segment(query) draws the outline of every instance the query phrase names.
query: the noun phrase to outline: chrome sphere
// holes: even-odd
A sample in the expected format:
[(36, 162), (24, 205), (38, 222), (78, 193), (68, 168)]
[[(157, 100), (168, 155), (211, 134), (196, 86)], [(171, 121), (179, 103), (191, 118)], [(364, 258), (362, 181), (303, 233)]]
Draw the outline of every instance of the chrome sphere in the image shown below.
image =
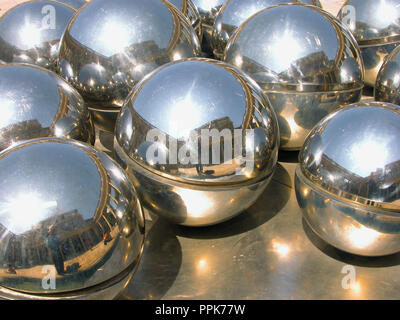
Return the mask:
[(192, 26), (199, 38), (200, 42), (202, 41), (202, 26), (200, 14), (198, 10), (194, 5), (192, 1), (193, 0), (168, 0), (171, 4), (175, 5), (189, 20)]
[(202, 24), (203, 35), (202, 44), (202, 50), (207, 54), (212, 56), (213, 51), (212, 48), (212, 36), (214, 23), (217, 16), (222, 7), (227, 0), (191, 0), (199, 12)]
[(378, 256), (391, 254), (400, 251), (400, 220), (399, 211), (400, 145), (399, 141), (400, 129), (400, 107), (389, 103), (361, 103), (347, 106), (322, 120), (310, 133), (299, 156), (300, 163), (296, 171), (295, 186), (297, 198), (305, 219), (312, 229), (325, 241), (342, 250), (355, 254), (369, 256)]
[(264, 0), (252, 0), (248, 1), (238, 0), (227, 0), (217, 16), (213, 27), (212, 42), (213, 54), (222, 60), (225, 48), (229, 39), (242, 23), (259, 11), (272, 6), (285, 3), (304, 3), (318, 6), (322, 8), (319, 0)]
[(0, 230), (1, 234), (0, 247), (0, 297), (12, 299), (111, 299), (118, 295), (130, 279), (138, 264), (142, 253), (144, 236), (144, 221), (143, 212), (133, 186), (121, 168), (107, 155), (97, 151), (88, 145), (72, 140), (53, 138), (42, 138), (27, 141), (0, 153), (0, 175), (3, 186), (0, 190)]
[(374, 90), (375, 101), (387, 102), (395, 104), (400, 105), (400, 57), (399, 53), (400, 51), (400, 47), (397, 47), (386, 59), (380, 70), (378, 74), (377, 79)]
[(38, 65), (48, 69), (55, 70), (57, 62), (59, 46), (60, 40), (68, 24), (75, 12), (73, 8), (54, 1), (30, 1), (19, 4), (7, 11), (0, 19), (0, 59), (6, 62), (26, 63)]
[(60, 50), (59, 71), (81, 94), (90, 109), (97, 113), (95, 120), (105, 120), (97, 123), (103, 129), (113, 132), (114, 121), (130, 90), (146, 75), (158, 67), (171, 61), (194, 56), (200, 55), (200, 44), (197, 36), (188, 21), (178, 9), (165, 0), (96, 0), (89, 3), (79, 10), (68, 26), (62, 41)]
[(363, 86), (363, 65), (359, 50), (353, 36), (343, 27), (340, 22), (329, 14), (315, 6), (290, 4), (283, 4), (259, 11), (239, 27), (234, 35), (229, 41), (225, 51), (224, 61), (233, 64), (255, 79), (268, 97), (278, 116), (281, 138), (281, 149), (288, 150), (300, 150), (307, 135), (314, 125), (326, 115), (347, 104), (356, 102), (360, 100)]
[(65, 4), (75, 9), (76, 10), (78, 10), (88, 2), (89, 1), (83, 0), (53, 0), (64, 4)]
[(369, 0), (347, 0), (338, 14), (338, 18), (348, 26), (354, 35), (361, 49), (363, 59), (365, 67), (365, 83), (370, 86), (374, 86), (376, 81), (377, 75), (386, 57), (397, 47), (400, 42), (400, 0), (387, 0), (383, 1)]
[(37, 66), (24, 64), (1, 64), (0, 69), (0, 151), (20, 141), (35, 138), (52, 136), (79, 140), (93, 144), (95, 137), (93, 122), (84, 101), (77, 91), (55, 73)]
[(202, 226), (214, 224), (224, 221), (238, 214), (255, 202), (270, 180), (276, 165), (279, 140), (279, 132), (276, 117), (267, 100), (256, 83), (246, 75), (232, 66), (214, 60), (193, 58), (171, 63), (158, 69), (141, 82), (129, 97), (117, 120), (114, 147), (116, 158), (128, 172), (145, 205), (155, 212), (179, 224), (193, 226)]

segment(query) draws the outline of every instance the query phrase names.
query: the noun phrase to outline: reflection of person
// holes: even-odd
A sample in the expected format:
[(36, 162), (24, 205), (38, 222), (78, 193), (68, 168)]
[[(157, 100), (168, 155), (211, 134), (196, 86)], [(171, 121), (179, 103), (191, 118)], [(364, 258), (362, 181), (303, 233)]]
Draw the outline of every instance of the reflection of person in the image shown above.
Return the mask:
[(64, 266), (64, 262), (60, 249), (60, 241), (57, 235), (56, 234), (56, 227), (52, 226), (48, 228), (47, 241), (47, 245), (50, 250), (51, 256), (57, 272), (60, 276), (61, 275), (65, 273)]
[(9, 241), (8, 246), (8, 259), (9, 263), (8, 264), (8, 268), (7, 273), (14, 274), (16, 274), (15, 266), (16, 256), (16, 240), (15, 235), (12, 235)]
[(104, 245), (108, 245), (106, 244), (112, 240), (112, 238), (109, 232), (108, 231), (104, 233), (103, 236)]

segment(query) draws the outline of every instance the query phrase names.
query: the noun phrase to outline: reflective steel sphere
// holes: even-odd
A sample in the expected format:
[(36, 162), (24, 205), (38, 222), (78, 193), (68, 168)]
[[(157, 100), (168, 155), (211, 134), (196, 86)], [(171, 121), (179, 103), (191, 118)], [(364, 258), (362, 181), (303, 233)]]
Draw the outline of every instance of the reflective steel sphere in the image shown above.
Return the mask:
[(198, 10), (194, 5), (192, 1), (193, 0), (168, 0), (171, 4), (175, 5), (179, 10), (183, 12), (185, 16), (189, 19), (193, 28), (196, 32), (199, 38), (200, 42), (202, 41), (202, 25), (199, 11)]
[(323, 239), (337, 248), (355, 254), (369, 256), (378, 256), (391, 254), (400, 251), (400, 223), (399, 208), (400, 191), (398, 182), (400, 177), (400, 107), (392, 104), (372, 102), (352, 104), (323, 119), (310, 133), (299, 156), (300, 163), (296, 171), (295, 185), (297, 198), (305, 219), (312, 229)]
[(85, 5), (88, 1), (82, 0), (56, 0), (54, 1), (60, 2), (69, 6), (75, 9), (76, 10), (80, 9), (81, 7)]
[(95, 137), (93, 122), (86, 106), (80, 94), (60, 77), (51, 71), (33, 65), (15, 64), (1, 64), (0, 70), (0, 151), (20, 141), (35, 138), (52, 136), (79, 140), (93, 144)]
[(201, 18), (203, 34), (202, 45), (202, 51), (211, 56), (213, 52), (212, 45), (212, 36), (214, 23), (217, 16), (220, 10), (224, 4), (227, 0), (192, 0), (193, 4), (197, 9), (199, 13)]
[(314, 6), (290, 4), (283, 4), (262, 10), (253, 16), (240, 26), (235, 34), (229, 41), (225, 52), (224, 61), (233, 64), (255, 79), (268, 97), (278, 116), (281, 138), (281, 149), (288, 150), (297, 150), (301, 148), (305, 138), (314, 125), (326, 115), (347, 104), (356, 102), (360, 100), (363, 86), (363, 65), (359, 50), (353, 36), (343, 27), (339, 21), (324, 11)]
[(400, 2), (397, 0), (386, 0), (382, 1), (372, 0), (347, 0), (338, 15), (338, 18), (348, 26), (356, 38), (361, 50), (365, 68), (365, 83), (370, 86), (374, 87), (377, 75), (387, 55), (391, 53), (395, 47), (397, 47), (400, 41)]
[(7, 11), (0, 19), (0, 59), (6, 62), (28, 63), (38, 65), (54, 71), (56, 67), (60, 40), (68, 24), (75, 12), (73, 8), (54, 1), (29, 1), (18, 5)]
[(155, 212), (179, 224), (194, 226), (203, 226), (222, 222), (238, 214), (255, 202), (270, 180), (276, 165), (279, 140), (279, 132), (276, 117), (262, 91), (252, 79), (232, 66), (213, 60), (194, 58), (168, 64), (160, 68), (141, 82), (129, 97), (117, 120), (114, 146), (116, 158), (128, 172), (145, 205)]
[(400, 47), (397, 47), (386, 59), (381, 68), (378, 74), (376, 83), (374, 91), (375, 100), (400, 105), (400, 54), (399, 56)]
[(245, 1), (241, 0), (227, 0), (222, 8), (217, 15), (213, 29), (212, 42), (213, 52), (215, 56), (222, 59), (225, 48), (229, 39), (239, 26), (254, 14), (263, 9), (276, 5), (284, 3), (302, 3), (314, 5), (322, 7), (319, 0), (265, 0), (250, 0)]
[(66, 31), (61, 44), (60, 55), (59, 71), (82, 95), (89, 108), (97, 113), (94, 118), (100, 128), (113, 132), (114, 121), (130, 90), (147, 74), (162, 65), (174, 60), (200, 55), (200, 44), (197, 36), (185, 17), (177, 8), (165, 0), (96, 0), (85, 5), (73, 18)]
[(98, 152), (89, 146), (76, 141), (54, 138), (42, 138), (29, 141), (8, 149), (0, 153), (0, 175), (3, 186), (0, 190), (0, 261), (0, 297), (13, 299), (112, 299), (122, 291), (136, 269), (142, 253), (144, 236), (144, 219), (141, 206), (133, 186), (120, 167), (104, 153)]

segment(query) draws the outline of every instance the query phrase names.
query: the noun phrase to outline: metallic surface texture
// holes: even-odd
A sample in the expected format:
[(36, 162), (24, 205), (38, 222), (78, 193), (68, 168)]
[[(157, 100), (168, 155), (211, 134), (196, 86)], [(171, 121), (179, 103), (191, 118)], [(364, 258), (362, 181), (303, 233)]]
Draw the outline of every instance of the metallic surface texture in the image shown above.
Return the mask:
[(59, 71), (82, 95), (89, 108), (98, 112), (103, 112), (103, 117), (107, 116), (110, 111), (118, 112), (131, 89), (146, 75), (158, 67), (168, 62), (198, 55), (200, 54), (200, 44), (197, 36), (185, 17), (176, 7), (163, 0), (117, 0), (113, 1), (103, 0), (96, 0), (85, 5), (73, 18), (66, 31), (61, 44), (60, 55)]
[(322, 7), (319, 0), (264, 0), (252, 0), (248, 1), (236, 0), (227, 0), (222, 8), (217, 15), (213, 29), (212, 42), (213, 52), (216, 57), (221, 58), (223, 57), (224, 51), (229, 39), (240, 25), (257, 12), (269, 7), (285, 3), (301, 3), (319, 6), (321, 9)]
[(28, 63), (38, 65), (53, 71), (56, 67), (60, 40), (68, 24), (75, 12), (73, 8), (57, 2), (51, 1), (29, 1), (18, 5), (7, 11), (0, 19), (0, 59), (6, 62)]
[(110, 298), (115, 297), (126, 284), (139, 262), (142, 252), (144, 240), (144, 218), (141, 205), (136, 195), (134, 187), (121, 169), (111, 158), (87, 145), (77, 141), (54, 138), (41, 138), (22, 143), (0, 153), (0, 174), (2, 183), (7, 185), (0, 189), (0, 231), (1, 235), (0, 248), (0, 296), (7, 298), (90, 298), (97, 294)]
[(35, 138), (52, 136), (79, 140), (93, 144), (95, 137), (93, 122), (84, 101), (77, 91), (55, 73), (37, 66), (25, 64), (2, 64), (0, 68), (0, 110), (1, 114), (0, 125), (0, 151), (20, 141)]
[[(115, 148), (119, 161), (132, 170), (133, 179), (137, 179), (138, 191), (143, 193), (145, 199), (151, 198), (150, 205), (179, 223), (194, 225), (212, 224), (228, 218), (238, 211), (247, 207), (257, 196), (257, 189), (261, 192), (266, 181), (271, 177), (276, 165), (279, 139), (279, 132), (276, 117), (268, 102), (255, 82), (236, 68), (218, 61), (198, 58), (194, 58), (172, 63), (160, 68), (138, 84), (128, 99), (118, 118), (116, 127)], [(254, 194), (246, 196), (247, 191)]]
[(80, 0), (53, 0), (62, 3), (71, 7), (75, 9), (76, 10), (78, 10), (88, 2), (90, 1)]
[(192, 0), (193, 4), (197, 9), (200, 15), (202, 24), (203, 34), (202, 45), (202, 49), (207, 55), (212, 56), (212, 36), (214, 23), (217, 16), (223, 5), (225, 4), (226, 0)]
[(400, 105), (400, 58), (399, 54), (400, 48), (400, 47), (394, 49), (391, 54), (387, 57), (378, 74), (377, 79), (374, 90), (375, 101), (394, 103), (392, 104)]
[(262, 10), (254, 15), (239, 27), (234, 35), (229, 41), (225, 51), (224, 61), (233, 64), (255, 79), (268, 97), (278, 116), (281, 136), (281, 149), (288, 150), (296, 150), (300, 149), (308, 133), (319, 120), (340, 107), (360, 100), (363, 86), (363, 65), (359, 49), (353, 36), (342, 25), (339, 21), (329, 14), (315, 6), (290, 4), (284, 4)]
[(400, 130), (400, 107), (389, 103), (364, 102), (350, 105), (325, 118), (310, 133), (299, 156), (300, 164), (296, 172), (296, 194), (306, 220), (314, 231), (323, 239), (334, 246), (345, 251), (359, 255), (374, 256), (388, 255), (400, 251), (400, 225), (399, 206), (400, 194), (398, 181), (400, 174), (400, 145), (398, 141)]
[(201, 19), (200, 14), (198, 10), (194, 5), (192, 1), (193, 0), (168, 0), (171, 4), (175, 5), (178, 9), (182, 11), (184, 14), (189, 20), (193, 28), (196, 32), (199, 38), (200, 42), (202, 41), (202, 35), (203, 35)]
[(365, 83), (370, 86), (374, 86), (378, 72), (384, 61), (386, 56), (397, 46), (400, 40), (400, 25), (399, 21), (400, 15), (400, 4), (398, 0), (386, 0), (382, 1), (370, 0), (347, 0), (338, 14), (338, 18), (346, 24), (354, 35), (361, 49), (365, 67)]

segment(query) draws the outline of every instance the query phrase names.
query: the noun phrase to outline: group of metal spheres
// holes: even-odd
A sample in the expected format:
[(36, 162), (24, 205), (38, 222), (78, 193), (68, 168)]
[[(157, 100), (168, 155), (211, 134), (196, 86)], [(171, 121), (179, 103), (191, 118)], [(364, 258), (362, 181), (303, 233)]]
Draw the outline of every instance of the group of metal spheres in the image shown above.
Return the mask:
[[(0, 297), (14, 299), (71, 299), (114, 298), (123, 290), (136, 269), (142, 253), (145, 230), (142, 205), (175, 223), (190, 226), (206, 226), (230, 219), (250, 206), (262, 195), (275, 170), (279, 150), (300, 151), (295, 180), (296, 195), (306, 221), (319, 236), (334, 246), (350, 253), (369, 256), (387, 255), (400, 251), (400, 106), (400, 47), (400, 1), (348, 0), (336, 18), (323, 10), (319, 1), (239, 0), (93, 0), (89, 2), (75, 1), (27, 1), (7, 11), (0, 19), (0, 209)], [(114, 160), (104, 153), (94, 149), (95, 128), (114, 133)], [(359, 103), (365, 83), (374, 86), (376, 102)], [(44, 268), (49, 276), (43, 280)]]

